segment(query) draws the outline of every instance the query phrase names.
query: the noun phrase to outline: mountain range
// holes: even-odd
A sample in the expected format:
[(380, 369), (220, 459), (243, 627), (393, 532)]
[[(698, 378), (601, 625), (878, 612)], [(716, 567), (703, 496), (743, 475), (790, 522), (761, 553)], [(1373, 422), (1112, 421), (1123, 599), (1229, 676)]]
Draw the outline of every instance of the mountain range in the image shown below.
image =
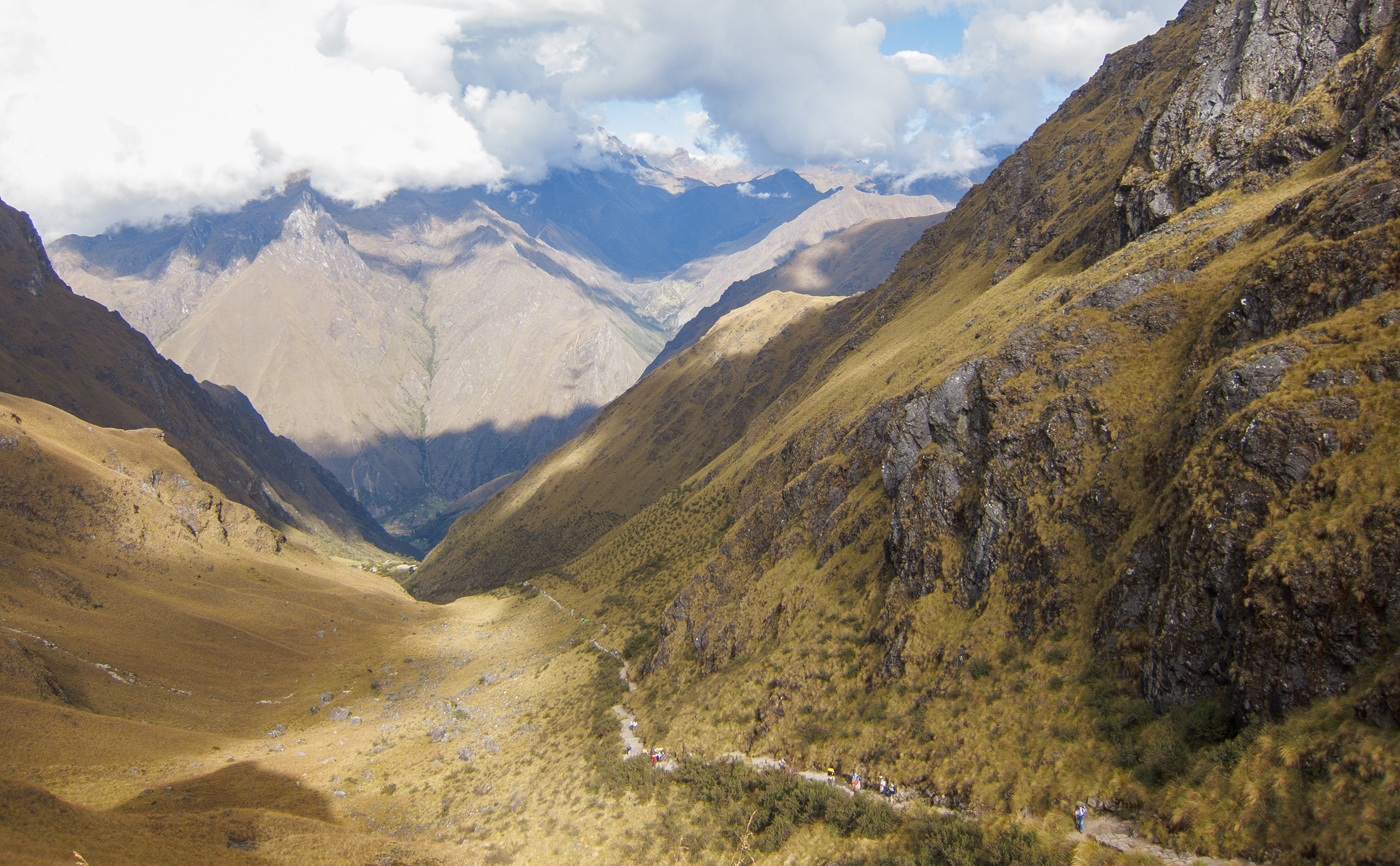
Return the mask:
[(74, 294), (57, 276), (28, 217), (0, 203), (0, 267), (5, 315), (0, 326), (0, 380), (8, 393), (42, 401), (98, 426), (128, 429), (149, 428), (182, 454), (202, 480), (217, 487), (224, 497), (251, 509), (270, 526), (299, 529), (336, 546), (350, 545), (365, 555), (407, 549), (389, 536), (325, 469), (288, 440), (274, 435), (242, 396), (194, 378), (155, 351), (148, 340), (103, 306)]
[(519, 471), (579, 430), (594, 411), (636, 381), (676, 328), (730, 285), (860, 221), (925, 215), (947, 208), (935, 198), (817, 189), (790, 170), (718, 188), (690, 180), (679, 194), (642, 181), (657, 174), (613, 170), (561, 172), (544, 184), (507, 191), (400, 192), (373, 207), (355, 208), (320, 196), (304, 178), (233, 214), (197, 216), (191, 223), (152, 228), (122, 228), (97, 237), (66, 237), (49, 245), (55, 266), (75, 290), (120, 312), (184, 370), (245, 395), (278, 434), (290, 438), (329, 469), (377, 517), (432, 543), (432, 516), (470, 506), (473, 491)]

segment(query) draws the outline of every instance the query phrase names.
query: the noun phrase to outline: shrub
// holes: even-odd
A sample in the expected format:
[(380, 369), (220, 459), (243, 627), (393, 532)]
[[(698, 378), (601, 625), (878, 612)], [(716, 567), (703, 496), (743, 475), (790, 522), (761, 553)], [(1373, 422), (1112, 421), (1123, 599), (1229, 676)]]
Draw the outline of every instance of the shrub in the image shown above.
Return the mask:
[(868, 862), (882, 866), (1069, 866), (1070, 849), (1052, 845), (1031, 831), (1016, 826), (989, 830), (955, 816), (941, 815), (907, 821), (895, 844), (897, 853)]
[(655, 633), (650, 630), (644, 630), (630, 636), (624, 643), (622, 650), (623, 657), (630, 661), (639, 657), (649, 651), (655, 645), (656, 639)]

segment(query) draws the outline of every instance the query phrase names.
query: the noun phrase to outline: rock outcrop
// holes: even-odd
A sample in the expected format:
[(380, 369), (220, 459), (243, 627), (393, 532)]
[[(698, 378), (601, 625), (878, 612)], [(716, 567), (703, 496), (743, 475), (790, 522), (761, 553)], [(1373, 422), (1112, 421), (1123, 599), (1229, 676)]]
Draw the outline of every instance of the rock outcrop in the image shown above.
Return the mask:
[(1362, 0), (1217, 0), (1186, 76), (1162, 110), (1145, 124), (1135, 146), (1132, 163), (1122, 177), (1116, 197), (1124, 241), (1141, 236), (1217, 190), (1244, 177), (1279, 177), (1344, 141), (1348, 160), (1364, 159), (1382, 151), (1395, 141), (1396, 80), (1384, 55), (1394, 47), (1378, 45), (1357, 52), (1367, 41), (1383, 32), (1394, 16), (1393, 3)]

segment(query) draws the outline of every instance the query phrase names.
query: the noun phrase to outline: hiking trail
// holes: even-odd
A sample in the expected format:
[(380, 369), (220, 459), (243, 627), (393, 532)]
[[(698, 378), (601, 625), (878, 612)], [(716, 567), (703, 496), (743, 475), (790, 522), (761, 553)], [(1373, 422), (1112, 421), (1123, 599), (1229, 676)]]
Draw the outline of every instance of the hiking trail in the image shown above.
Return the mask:
[(1250, 861), (1241, 859), (1227, 860), (1213, 857), (1190, 854), (1163, 847), (1150, 842), (1137, 835), (1137, 826), (1131, 822), (1111, 815), (1094, 816), (1091, 811), (1091, 816), (1086, 818), (1084, 833), (1072, 832), (1065, 838), (1074, 842), (1090, 839), (1105, 847), (1121, 852), (1147, 855), (1172, 866), (1191, 866), (1198, 863), (1204, 866), (1258, 866)]

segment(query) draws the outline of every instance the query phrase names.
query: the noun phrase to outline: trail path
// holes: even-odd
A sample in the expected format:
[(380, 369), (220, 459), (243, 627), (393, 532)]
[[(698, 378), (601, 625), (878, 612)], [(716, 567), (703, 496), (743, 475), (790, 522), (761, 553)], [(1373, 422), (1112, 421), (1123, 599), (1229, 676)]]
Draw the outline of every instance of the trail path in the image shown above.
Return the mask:
[[(1154, 844), (1140, 837), (1134, 824), (1110, 815), (1087, 817), (1084, 833), (1072, 832), (1066, 838), (1074, 843), (1090, 838), (1099, 844), (1120, 852), (1144, 854), (1172, 866), (1258, 866), (1252, 862), (1240, 859), (1230, 860), (1188, 854)], [(621, 738), (624, 748), (624, 759), (645, 755), (649, 752), (633, 729), (635, 718), (619, 703), (610, 709), (619, 717)], [(721, 760), (746, 763), (759, 770), (786, 770), (786, 765), (767, 757), (751, 757), (742, 753), (734, 752), (721, 755)], [(540, 587), (526, 583), (553, 604), (561, 614), (583, 621)], [(795, 774), (805, 779), (823, 783), (833, 783), (827, 774), (819, 771), (802, 771)], [(623, 659), (619, 677), (627, 684), (629, 692), (637, 690), (629, 676), (630, 665)], [(591, 645), (600, 652), (621, 659), (619, 652), (606, 647), (596, 639), (591, 639)], [(902, 792), (892, 804), (897, 808), (906, 807), (912, 795)], [(846, 784), (837, 781), (833, 787), (853, 797), (856, 791)], [(657, 764), (659, 769), (672, 770), (677, 766), (673, 758)], [(954, 814), (947, 810), (937, 809), (941, 813)]]
[(620, 731), (625, 750), (625, 758), (637, 757), (646, 754), (646, 748), (631, 727), (634, 720), (621, 705), (612, 706), (612, 711), (620, 717), (621, 723)]
[[(619, 704), (610, 708), (620, 719), (620, 734), (624, 748), (624, 759), (649, 754), (646, 746), (636, 734), (633, 727), (636, 720), (623, 705)], [(785, 762), (765, 757), (752, 757), (738, 752), (721, 755), (721, 760), (746, 763), (759, 770), (787, 770)], [(608, 648), (594, 638), (589, 641), (596, 650), (619, 659), (622, 663), (618, 677), (627, 684), (629, 693), (637, 690), (637, 686), (629, 677), (630, 666), (617, 650)], [(526, 581), (524, 585), (533, 589), (553, 604), (560, 613), (571, 619), (575, 619), (585, 623), (590, 621), (576, 615), (572, 609), (566, 609), (558, 600), (532, 582)], [(805, 778), (826, 783), (832, 782), (825, 774), (809, 771), (798, 774)], [(668, 758), (657, 763), (656, 767), (664, 771), (673, 771), (678, 766), (675, 758)], [(833, 785), (847, 795), (854, 796), (855, 790), (848, 785), (838, 782)], [(905, 807), (909, 794), (898, 798), (894, 805), (898, 808)], [(606, 625), (594, 622), (606, 632)]]
[(1132, 823), (1116, 817), (1106, 815), (1086, 818), (1084, 833), (1073, 832), (1067, 835), (1068, 840), (1077, 842), (1089, 838), (1104, 846), (1120, 852), (1142, 854), (1153, 857), (1164, 863), (1174, 866), (1190, 866), (1197, 863), (1206, 866), (1258, 866), (1244, 859), (1227, 860), (1184, 853), (1151, 843), (1137, 835), (1137, 827)]

